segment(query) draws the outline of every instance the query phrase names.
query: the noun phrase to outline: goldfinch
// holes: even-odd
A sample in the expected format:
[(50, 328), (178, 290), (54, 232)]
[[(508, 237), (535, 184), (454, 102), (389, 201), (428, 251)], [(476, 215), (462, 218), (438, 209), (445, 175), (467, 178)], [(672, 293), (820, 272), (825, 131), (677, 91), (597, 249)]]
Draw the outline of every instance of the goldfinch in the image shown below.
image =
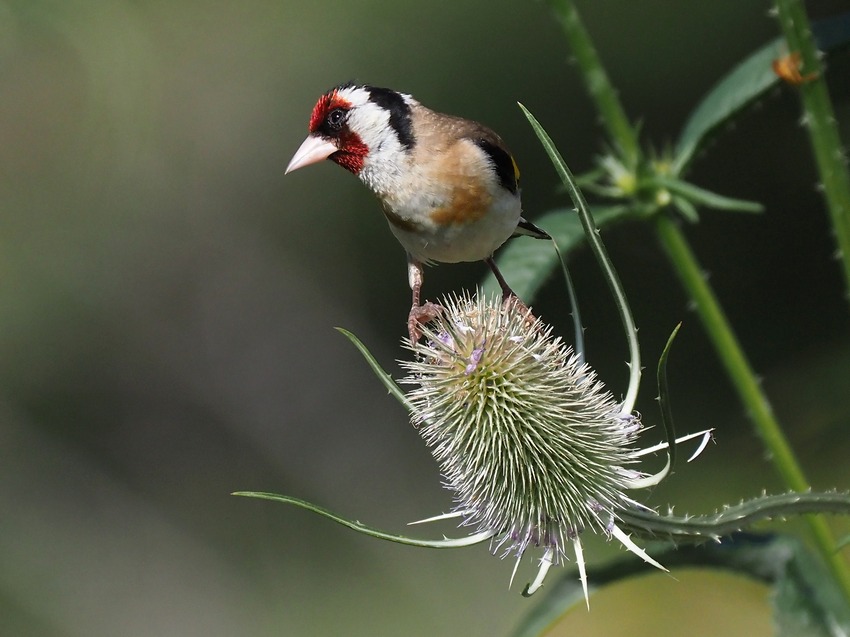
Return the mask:
[(518, 166), (498, 134), (474, 121), (435, 112), (402, 92), (365, 85), (343, 84), (320, 96), (309, 120), (309, 134), (286, 167), (287, 173), (328, 158), (354, 174), (378, 197), (391, 230), (407, 252), (409, 284), (412, 291), (412, 305), (407, 322), (411, 343), (419, 339), (419, 325), (432, 319), (442, 308), (432, 303), (419, 304), (424, 264), (484, 261), (494, 273), (507, 300), (516, 297), (492, 260), (493, 252), (512, 236), (525, 235), (548, 240), (548, 235), (522, 217)]

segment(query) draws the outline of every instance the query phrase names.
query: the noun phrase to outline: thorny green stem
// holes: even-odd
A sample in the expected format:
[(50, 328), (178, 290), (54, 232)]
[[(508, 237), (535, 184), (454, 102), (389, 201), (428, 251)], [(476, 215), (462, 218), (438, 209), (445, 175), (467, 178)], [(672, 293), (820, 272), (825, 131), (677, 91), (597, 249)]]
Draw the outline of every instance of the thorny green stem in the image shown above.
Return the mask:
[[(811, 140), (825, 198), (834, 230), (847, 288), (850, 292), (850, 175), (847, 168), (847, 161), (842, 145), (820, 58), (813, 41), (811, 28), (803, 3), (799, 0), (776, 0), (775, 6), (781, 29), (786, 40), (789, 54), (800, 54), (802, 66), (800, 70), (803, 77), (811, 76), (799, 86), (804, 113), (803, 118)], [(846, 297), (850, 300), (850, 293)]]
[[(657, 235), (684, 287), (695, 304), (696, 310), (741, 400), (747, 408), (757, 431), (770, 454), (772, 463), (787, 487), (796, 492), (803, 492), (811, 488), (789, 444), (727, 319), (679, 227), (665, 213), (655, 216)], [(811, 538), (850, 602), (850, 571), (840, 555), (835, 552), (836, 542), (822, 517), (805, 516)]]
[(589, 94), (595, 102), (598, 111), (611, 139), (617, 144), (629, 168), (637, 166), (640, 153), (639, 141), (635, 129), (631, 124), (619, 99), (616, 91), (611, 83), (573, 2), (569, 0), (548, 0), (564, 30)]
[(850, 496), (842, 493), (816, 493), (808, 492), (763, 496), (731, 506), (713, 514), (696, 516), (660, 515), (654, 512), (636, 509), (618, 512), (621, 528), (642, 537), (669, 539), (683, 543), (689, 541), (698, 543), (717, 539), (751, 527), (758, 522), (793, 515), (816, 513), (850, 513)]

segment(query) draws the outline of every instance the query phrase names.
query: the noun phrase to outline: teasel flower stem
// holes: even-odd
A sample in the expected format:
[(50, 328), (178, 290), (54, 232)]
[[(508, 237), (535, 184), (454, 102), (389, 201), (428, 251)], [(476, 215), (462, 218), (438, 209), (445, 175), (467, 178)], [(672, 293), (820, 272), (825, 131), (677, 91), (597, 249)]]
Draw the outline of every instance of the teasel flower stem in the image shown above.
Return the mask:
[(821, 185), (838, 247), (836, 253), (841, 263), (845, 281), (845, 298), (850, 302), (850, 178), (846, 152), (842, 145), (834, 110), (824, 76), (824, 68), (817, 50), (804, 4), (801, 0), (775, 0), (775, 12), (788, 47), (789, 58), (801, 64), (799, 82), (795, 82), (799, 92), (804, 112), (801, 121), (808, 132), (821, 181)]
[(569, 0), (548, 0), (563, 28), (571, 47), (576, 63), (579, 67), (589, 94), (593, 99), (600, 114), (601, 122), (608, 132), (610, 137), (617, 145), (628, 167), (633, 170), (638, 164), (641, 154), (637, 132), (630, 122), (595, 48), (591, 38), (580, 17), (574, 3)]
[[(739, 343), (696, 258), (676, 222), (663, 213), (655, 216), (656, 231), (661, 243), (690, 298), (740, 399), (746, 407), (758, 433), (769, 452), (771, 462), (786, 486), (796, 492), (806, 492), (810, 486), (756, 376)], [(842, 556), (835, 552), (836, 542), (823, 517), (807, 515), (805, 519), (813, 542), (850, 602), (850, 572)]]

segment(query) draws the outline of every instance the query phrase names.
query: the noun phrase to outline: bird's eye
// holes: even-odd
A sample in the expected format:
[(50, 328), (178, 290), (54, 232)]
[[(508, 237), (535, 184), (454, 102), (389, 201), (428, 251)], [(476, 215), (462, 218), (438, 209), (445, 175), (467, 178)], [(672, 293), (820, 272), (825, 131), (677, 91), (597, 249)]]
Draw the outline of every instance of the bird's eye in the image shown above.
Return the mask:
[(328, 113), (326, 119), (328, 127), (333, 131), (338, 131), (343, 128), (346, 112), (343, 108), (335, 108)]

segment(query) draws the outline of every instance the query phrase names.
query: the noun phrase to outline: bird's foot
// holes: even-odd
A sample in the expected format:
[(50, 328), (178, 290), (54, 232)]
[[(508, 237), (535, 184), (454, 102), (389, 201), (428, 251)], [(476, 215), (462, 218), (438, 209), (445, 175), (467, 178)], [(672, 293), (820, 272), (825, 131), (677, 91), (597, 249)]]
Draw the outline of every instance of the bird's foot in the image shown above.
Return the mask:
[(419, 341), (422, 334), (420, 326), (428, 323), (441, 314), (445, 309), (444, 307), (432, 302), (425, 302), (424, 304), (412, 306), (409, 315), (407, 323), (411, 345)]
[(512, 292), (509, 294), (503, 294), (502, 305), (503, 311), (515, 310), (524, 315), (527, 323), (531, 324), (535, 322), (536, 318), (529, 307), (515, 294)]

